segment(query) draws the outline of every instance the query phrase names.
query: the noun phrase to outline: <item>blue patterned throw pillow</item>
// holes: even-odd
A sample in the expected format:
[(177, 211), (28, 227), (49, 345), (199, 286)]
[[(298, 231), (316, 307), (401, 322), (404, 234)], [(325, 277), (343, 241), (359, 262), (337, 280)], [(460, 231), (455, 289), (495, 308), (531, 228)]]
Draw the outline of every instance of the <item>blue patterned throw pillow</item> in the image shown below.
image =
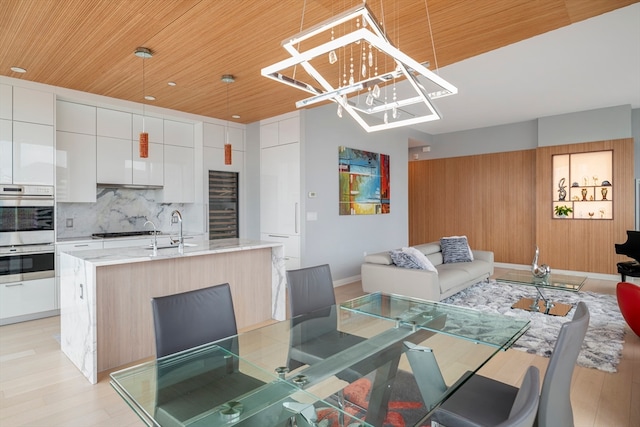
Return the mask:
[(469, 246), (466, 236), (452, 236), (450, 237), (445, 237), (441, 238), (440, 242), (443, 259), (443, 263), (469, 262), (473, 261), (473, 255)]

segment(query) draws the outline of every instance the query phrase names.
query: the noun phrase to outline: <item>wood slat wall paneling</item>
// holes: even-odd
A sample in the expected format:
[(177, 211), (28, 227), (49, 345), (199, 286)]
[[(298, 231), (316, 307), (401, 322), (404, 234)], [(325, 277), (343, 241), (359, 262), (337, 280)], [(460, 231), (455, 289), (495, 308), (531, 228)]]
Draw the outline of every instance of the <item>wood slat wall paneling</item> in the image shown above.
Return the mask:
[(531, 262), (535, 244), (535, 150), (519, 151), (413, 162), (409, 163), (409, 244), (413, 245), (436, 240), (443, 236), (454, 235), (466, 235), (473, 249), (493, 250), (497, 262), (527, 264)]
[[(536, 228), (536, 240), (540, 248), (540, 260), (555, 269), (613, 274), (617, 272), (616, 263), (629, 258), (615, 254), (614, 244), (626, 242), (626, 231), (634, 229), (634, 155), (633, 138), (557, 146), (541, 147), (537, 149)], [(611, 182), (615, 191), (613, 199), (613, 220), (554, 219), (551, 211), (552, 199), (557, 183), (552, 183), (552, 156), (558, 154), (592, 152), (613, 149), (613, 176)]]

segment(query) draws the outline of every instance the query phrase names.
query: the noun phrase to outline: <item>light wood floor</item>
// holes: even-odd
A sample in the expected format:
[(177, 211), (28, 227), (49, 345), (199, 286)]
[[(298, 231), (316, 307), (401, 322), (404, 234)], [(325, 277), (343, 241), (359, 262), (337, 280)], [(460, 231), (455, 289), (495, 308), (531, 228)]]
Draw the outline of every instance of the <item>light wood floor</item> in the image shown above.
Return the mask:
[[(74, 427), (103, 426), (113, 427), (140, 426), (144, 425), (116, 392), (111, 388), (107, 377), (103, 376), (97, 385), (91, 385), (62, 353), (54, 336), (60, 332), (59, 316), (0, 327), (0, 427), (35, 426), (51, 427), (56, 426)], [(622, 359), (617, 373), (612, 374), (577, 366), (574, 372), (572, 388), (572, 401), (576, 427), (640, 427), (640, 338), (627, 328)], [(480, 372), (485, 375), (518, 386), (527, 367), (533, 363), (544, 373), (549, 359), (514, 350), (509, 350), (494, 357)], [(583, 290), (615, 294), (615, 281), (589, 279)], [(343, 301), (363, 294), (360, 282), (336, 288), (337, 300)]]

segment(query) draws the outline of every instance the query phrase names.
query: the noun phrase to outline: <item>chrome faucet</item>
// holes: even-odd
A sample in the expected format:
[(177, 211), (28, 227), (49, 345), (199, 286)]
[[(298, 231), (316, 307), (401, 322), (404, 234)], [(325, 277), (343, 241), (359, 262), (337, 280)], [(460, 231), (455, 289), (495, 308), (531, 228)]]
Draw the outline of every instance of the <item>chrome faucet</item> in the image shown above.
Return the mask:
[(147, 220), (144, 224), (144, 226), (145, 228), (147, 224), (151, 224), (153, 227), (154, 230), (153, 237), (154, 235), (152, 247), (153, 248), (153, 252), (152, 256), (156, 256), (157, 254), (157, 230), (155, 224), (151, 221)]
[(170, 239), (172, 244), (178, 243), (178, 249), (180, 253), (183, 253), (184, 247), (183, 230), (182, 217), (181, 213), (177, 210), (174, 210), (171, 214), (171, 222), (174, 223), (174, 218), (177, 218), (177, 222), (179, 223), (179, 236), (178, 240), (174, 240), (171, 236)]

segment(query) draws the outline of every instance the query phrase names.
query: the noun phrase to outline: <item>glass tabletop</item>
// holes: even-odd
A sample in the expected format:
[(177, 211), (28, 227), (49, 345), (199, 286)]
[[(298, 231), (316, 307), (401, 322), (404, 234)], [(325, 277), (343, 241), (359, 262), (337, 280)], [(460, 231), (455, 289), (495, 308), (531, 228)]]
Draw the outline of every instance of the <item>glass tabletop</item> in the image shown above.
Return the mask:
[[(508, 347), (527, 328), (527, 322), (456, 307), (393, 295), (372, 294), (345, 303), (252, 330), (232, 337), (112, 373), (110, 383), (148, 426), (299, 426), (333, 424), (336, 419), (343, 419), (346, 425), (379, 426), (400, 398), (405, 405), (408, 395), (415, 406), (410, 414), (403, 414), (405, 425), (416, 425), (500, 350)], [(423, 374), (408, 357), (408, 349), (416, 345), (428, 348), (433, 368), (442, 380), (443, 388), (429, 391), (417, 385)]]
[(538, 278), (534, 276), (528, 271), (509, 271), (495, 278), (499, 283), (500, 281), (537, 287), (551, 289), (568, 291), (573, 292), (578, 292), (583, 286), (587, 278), (586, 276), (580, 276), (557, 274), (551, 274), (545, 278)]
[(341, 308), (379, 318), (390, 320), (416, 328), (422, 328), (459, 338), (500, 348), (508, 348), (528, 329), (529, 321), (452, 305), (439, 302), (428, 301), (404, 296), (373, 293), (347, 301), (341, 304)]

